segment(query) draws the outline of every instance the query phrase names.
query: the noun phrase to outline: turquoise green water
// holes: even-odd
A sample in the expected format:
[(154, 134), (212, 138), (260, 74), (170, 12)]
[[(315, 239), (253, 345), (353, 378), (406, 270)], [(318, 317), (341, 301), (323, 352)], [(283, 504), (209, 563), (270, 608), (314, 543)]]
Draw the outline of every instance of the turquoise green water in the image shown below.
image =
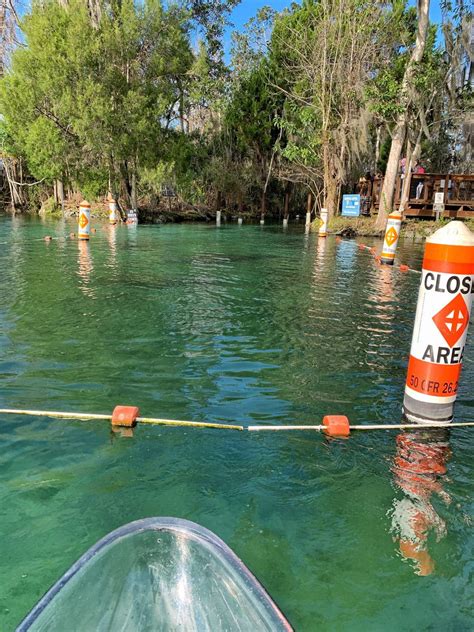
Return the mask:
[[(358, 250), (355, 242), (323, 241), (295, 227), (285, 232), (280, 227), (181, 225), (99, 228), (88, 248), (66, 238), (73, 226), (0, 217), (0, 407), (110, 412), (116, 403), (137, 404), (145, 415), (249, 424), (318, 424), (324, 413), (346, 413), (354, 423), (399, 419), (419, 276), (375, 267), (369, 255)], [(360, 433), (347, 440), (329, 441), (320, 435), (296, 433), (261, 434), (141, 427), (132, 439), (112, 435), (106, 422), (75, 422), (0, 416), (0, 630), (11, 630), (43, 593), (94, 541), (125, 522), (148, 516), (179, 516), (198, 522), (224, 539), (263, 583), (297, 630), (467, 630), (473, 628), (473, 472), (472, 434), (466, 429), (441, 438), (443, 459), (450, 453), (445, 477), (431, 477), (433, 494), (424, 493), (422, 511), (438, 529), (431, 529), (426, 544), (435, 568), (429, 576), (417, 576), (414, 562), (402, 558), (392, 534), (395, 517), (411, 499), (393, 477), (396, 432)], [(472, 343), (467, 351), (456, 413), (458, 420), (474, 420), (474, 351)], [(419, 266), (423, 245), (409, 241), (401, 244), (401, 260)], [(40, 238), (47, 233), (59, 238), (46, 245)]]

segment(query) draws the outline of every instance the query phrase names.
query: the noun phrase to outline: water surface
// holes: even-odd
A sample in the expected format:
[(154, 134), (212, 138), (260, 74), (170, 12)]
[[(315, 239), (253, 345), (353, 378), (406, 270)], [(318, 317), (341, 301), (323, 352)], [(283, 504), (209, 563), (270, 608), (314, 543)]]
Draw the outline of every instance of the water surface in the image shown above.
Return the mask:
[[(17, 218), (0, 217), (0, 407), (108, 412), (118, 403), (139, 405), (144, 415), (247, 424), (318, 424), (325, 413), (346, 413), (353, 423), (399, 420), (419, 276), (375, 266), (370, 255), (359, 250), (356, 242), (305, 236), (301, 227), (182, 225), (118, 227), (99, 225), (88, 246), (68, 238), (72, 225)], [(7, 416), (0, 417), (0, 630), (11, 630), (43, 593), (93, 542), (125, 522), (149, 516), (178, 516), (201, 523), (225, 540), (263, 583), (297, 630), (467, 630), (473, 628), (473, 458), (470, 430), (453, 431), (450, 436), (432, 437), (431, 446), (415, 435), (408, 446), (393, 432), (359, 433), (347, 441), (329, 441), (319, 434), (283, 433), (259, 434), (141, 427), (132, 439), (113, 436), (107, 423), (61, 421)], [(401, 556), (396, 536), (412, 511), (420, 511), (430, 535), (423, 546), (429, 552), (433, 573), (420, 577), (420, 565)], [(472, 343), (467, 350), (456, 412), (458, 420), (474, 420), (474, 351)], [(407, 483), (395, 459), (417, 454), (418, 445), (430, 451), (434, 474)], [(401, 244), (399, 259), (419, 268), (423, 244), (409, 240)], [(41, 238), (48, 233), (56, 238), (48, 245)]]

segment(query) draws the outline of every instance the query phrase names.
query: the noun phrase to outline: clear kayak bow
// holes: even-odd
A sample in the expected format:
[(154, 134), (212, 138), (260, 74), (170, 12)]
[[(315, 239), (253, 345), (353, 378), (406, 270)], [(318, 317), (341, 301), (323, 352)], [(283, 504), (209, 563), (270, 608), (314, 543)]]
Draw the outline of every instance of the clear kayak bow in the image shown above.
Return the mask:
[(226, 544), (210, 531), (192, 522), (174, 518), (149, 518), (130, 523), (108, 534), (84, 554), (43, 597), (17, 628), (17, 632), (169, 632), (179, 630), (186, 632), (291, 631), (291, 626), (262, 586)]

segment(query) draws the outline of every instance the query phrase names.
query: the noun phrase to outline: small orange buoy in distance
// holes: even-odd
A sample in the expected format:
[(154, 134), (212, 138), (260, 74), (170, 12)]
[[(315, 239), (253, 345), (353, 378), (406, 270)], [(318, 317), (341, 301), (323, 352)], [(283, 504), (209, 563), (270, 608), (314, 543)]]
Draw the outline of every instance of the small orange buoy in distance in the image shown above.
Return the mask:
[(408, 272), (410, 270), (409, 266), (405, 264), (401, 264), (399, 267), (400, 271), (404, 272)]
[(350, 427), (349, 420), (346, 416), (340, 415), (326, 415), (323, 419), (323, 425), (324, 427), (323, 432), (327, 435), (333, 437), (348, 437), (350, 434)]
[(111, 422), (112, 426), (133, 427), (136, 425), (136, 421), (140, 411), (138, 407), (134, 406), (127, 406), (117, 405), (114, 409)]
[(76, 234), (73, 232), (70, 232), (69, 236), (72, 240), (73, 239), (76, 237)]
[(340, 236), (336, 236), (336, 243), (341, 243), (342, 241), (341, 237)]
[(50, 236), (48, 235), (44, 237), (44, 241), (47, 242), (51, 242), (53, 238)]

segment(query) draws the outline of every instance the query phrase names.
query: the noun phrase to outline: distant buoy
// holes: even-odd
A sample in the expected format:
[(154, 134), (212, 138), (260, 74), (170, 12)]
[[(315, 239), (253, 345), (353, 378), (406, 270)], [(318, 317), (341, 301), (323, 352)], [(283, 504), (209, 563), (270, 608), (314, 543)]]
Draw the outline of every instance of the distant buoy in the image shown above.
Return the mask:
[(322, 207), (320, 214), (320, 218), (321, 224), (319, 230), (319, 237), (326, 237), (327, 235), (328, 213), (327, 209), (323, 208)]
[(433, 421), (449, 423), (452, 419), (462, 365), (463, 356), (469, 323), (474, 287), (474, 234), (461, 221), (452, 221), (427, 239), (422, 269), (422, 273), (407, 375), (403, 408), (407, 419), (419, 423)]
[(74, 232), (70, 232), (69, 235), (70, 238), (73, 239), (77, 236), (76, 235)]
[(265, 220), (263, 219), (264, 218), (260, 219), (260, 225), (264, 225), (265, 224)]
[(283, 226), (284, 228), (288, 227), (288, 218), (283, 218)]
[(220, 210), (216, 212), (216, 224), (219, 225), (221, 224), (221, 212)]
[(111, 199), (109, 202), (109, 223), (112, 224), (116, 224), (117, 222), (117, 214), (118, 216), (117, 208), (117, 204), (115, 199)]
[(238, 220), (238, 224), (241, 225), (242, 225), (243, 221), (242, 217), (239, 217)]
[(48, 235), (44, 237), (44, 241), (48, 243), (49, 242), (51, 242), (53, 238), (50, 236)]
[(90, 237), (91, 209), (90, 203), (85, 200), (81, 202), (79, 209), (78, 230), (78, 239), (89, 240)]
[(388, 265), (393, 265), (397, 248), (400, 232), (402, 220), (402, 214), (398, 211), (394, 211), (388, 217), (381, 256), (381, 263)]

